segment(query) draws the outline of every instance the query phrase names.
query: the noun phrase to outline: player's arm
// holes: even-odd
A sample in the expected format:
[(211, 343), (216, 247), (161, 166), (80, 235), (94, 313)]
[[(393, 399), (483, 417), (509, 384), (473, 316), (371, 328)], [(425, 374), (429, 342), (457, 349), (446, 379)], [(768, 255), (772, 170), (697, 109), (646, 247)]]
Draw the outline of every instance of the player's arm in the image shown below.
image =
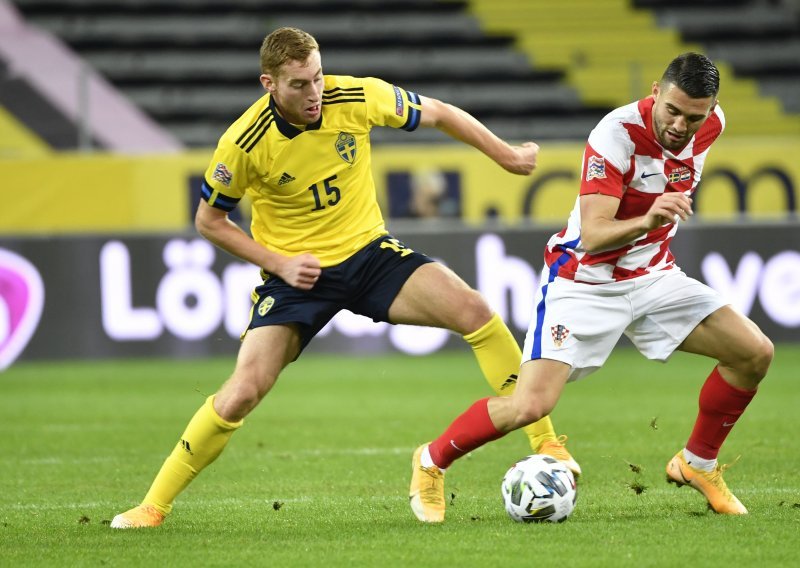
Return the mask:
[(201, 199), (195, 219), (195, 227), (201, 235), (215, 245), (229, 253), (264, 269), (269, 273), (277, 275), (290, 285), (305, 290), (312, 289), (321, 272), (320, 264), (317, 258), (307, 253), (290, 257), (278, 254), (263, 247), (244, 232), (240, 227), (230, 220), (226, 211), (211, 206)]
[(422, 103), (420, 125), (428, 127), (435, 127), (455, 139), (468, 144), (478, 149), (509, 172), (522, 175), (529, 175), (536, 166), (539, 146), (533, 142), (526, 142), (518, 146), (513, 146), (498, 137), (484, 125), (468, 113), (453, 105), (428, 97), (420, 96)]
[(623, 220), (615, 219), (621, 201), (618, 197), (597, 193), (585, 194), (580, 197), (581, 225), (581, 241), (584, 248), (591, 253), (618, 248), (665, 224), (674, 222), (679, 218), (685, 221), (692, 214), (691, 199), (679, 191), (661, 194), (653, 203), (645, 215)]

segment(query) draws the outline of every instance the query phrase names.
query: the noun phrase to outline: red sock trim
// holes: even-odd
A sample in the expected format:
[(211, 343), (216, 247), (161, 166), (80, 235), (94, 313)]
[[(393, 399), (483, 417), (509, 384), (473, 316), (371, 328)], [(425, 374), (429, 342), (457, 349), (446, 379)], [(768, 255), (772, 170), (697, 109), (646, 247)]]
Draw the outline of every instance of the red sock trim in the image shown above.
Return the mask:
[(442, 435), (431, 443), (429, 449), (432, 460), (439, 468), (446, 469), (453, 461), (488, 442), (499, 438), (505, 435), (496, 429), (489, 416), (488, 407), (489, 398), (485, 398), (476, 402), (457, 418), (453, 422)]
[(715, 367), (702, 387), (699, 398), (699, 411), (697, 419), (686, 447), (691, 452), (704, 459), (716, 459), (722, 444), (725, 440), (736, 422), (752, 399), (757, 391), (748, 391), (737, 388), (727, 383)]

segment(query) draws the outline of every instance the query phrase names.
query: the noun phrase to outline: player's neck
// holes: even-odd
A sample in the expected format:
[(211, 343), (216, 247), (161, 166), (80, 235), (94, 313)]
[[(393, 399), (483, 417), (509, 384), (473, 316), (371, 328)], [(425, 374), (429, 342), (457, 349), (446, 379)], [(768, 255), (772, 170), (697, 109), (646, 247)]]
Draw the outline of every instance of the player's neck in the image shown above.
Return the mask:
[(306, 130), (308, 125), (303, 123), (297, 123), (293, 122), (287, 118), (285, 113), (283, 112), (278, 103), (273, 96), (273, 104), (275, 109), (279, 115), (284, 121), (297, 129), (297, 130), (304, 131)]

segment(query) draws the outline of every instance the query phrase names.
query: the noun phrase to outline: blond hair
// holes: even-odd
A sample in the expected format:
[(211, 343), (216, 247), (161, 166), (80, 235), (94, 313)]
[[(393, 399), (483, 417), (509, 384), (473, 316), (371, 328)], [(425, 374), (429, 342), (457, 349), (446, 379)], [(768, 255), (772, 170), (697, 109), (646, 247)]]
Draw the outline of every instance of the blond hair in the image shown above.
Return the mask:
[(290, 61), (305, 62), (313, 51), (320, 49), (314, 37), (299, 28), (283, 27), (275, 30), (265, 37), (260, 50), (260, 60), (261, 72), (265, 74), (278, 75), (281, 67)]

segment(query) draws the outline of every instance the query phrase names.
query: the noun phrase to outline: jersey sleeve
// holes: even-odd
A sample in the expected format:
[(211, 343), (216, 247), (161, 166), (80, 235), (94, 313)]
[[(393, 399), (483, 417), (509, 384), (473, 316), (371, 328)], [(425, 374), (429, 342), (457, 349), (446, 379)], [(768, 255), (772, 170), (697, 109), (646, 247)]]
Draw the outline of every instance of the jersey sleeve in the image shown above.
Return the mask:
[(413, 131), (419, 126), (421, 115), (421, 101), (419, 95), (376, 78), (364, 78), (364, 88), (368, 105), (368, 120), (371, 126), (387, 126), (395, 128), (400, 128), (407, 131)]
[(237, 146), (223, 137), (216, 149), (208, 168), (205, 173), (202, 188), (202, 197), (209, 205), (228, 212), (233, 210), (244, 195), (246, 190), (251, 184), (253, 176), (251, 162), (248, 155)]
[(580, 195), (594, 194), (598, 193), (621, 198), (623, 191), (623, 175), (608, 159), (587, 143), (584, 153), (580, 191)]
[(580, 191), (581, 195), (598, 193), (619, 198), (623, 196), (624, 176), (630, 169), (634, 150), (634, 146), (626, 130), (615, 121), (603, 121), (591, 132), (583, 157), (582, 173)]

